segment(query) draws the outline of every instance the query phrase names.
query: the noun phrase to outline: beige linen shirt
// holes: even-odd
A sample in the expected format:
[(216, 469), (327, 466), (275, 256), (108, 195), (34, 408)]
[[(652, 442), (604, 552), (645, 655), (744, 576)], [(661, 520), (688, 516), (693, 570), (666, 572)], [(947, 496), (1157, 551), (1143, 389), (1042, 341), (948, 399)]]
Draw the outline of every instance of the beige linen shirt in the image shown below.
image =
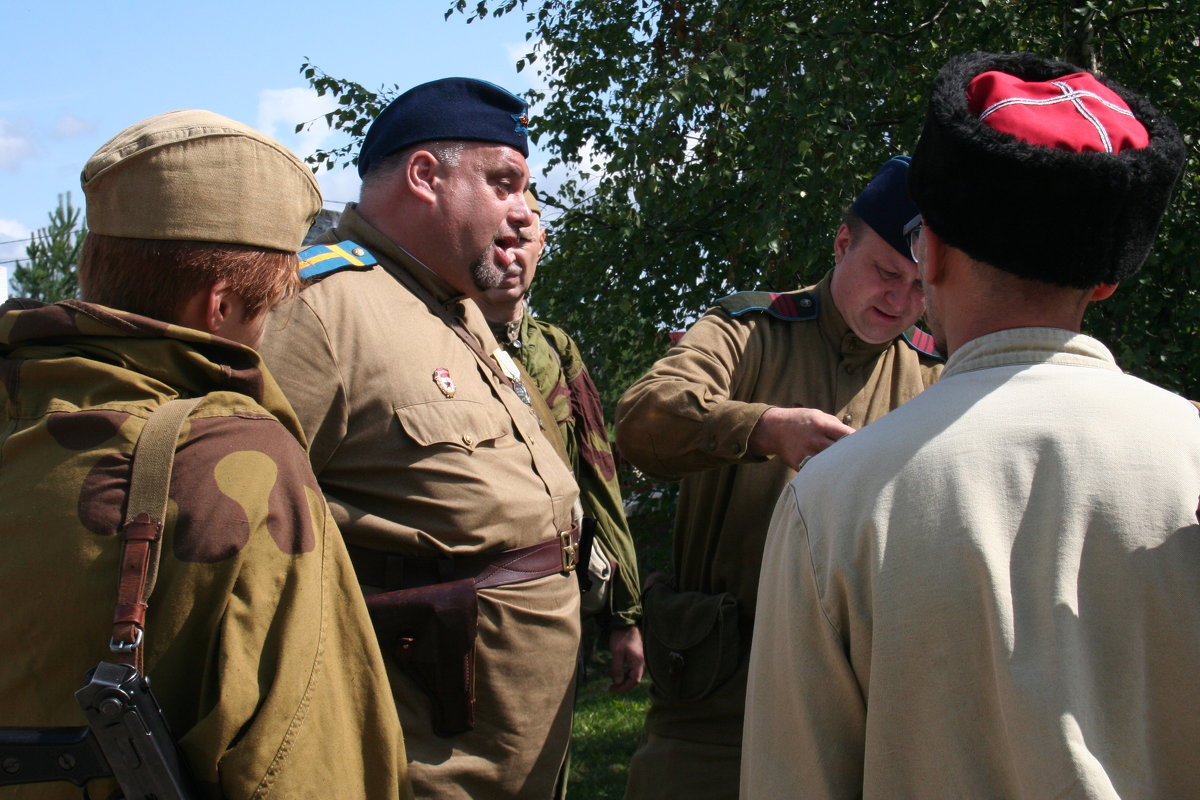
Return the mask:
[[(498, 347), (477, 307), (371, 226), (350, 205), (331, 240), (351, 240), (369, 250), (382, 265), (366, 271), (340, 271), (301, 291), (296, 302), (273, 311), (262, 353), (295, 408), (310, 441), (313, 468), (346, 540), (351, 544), (413, 556), (454, 556), (503, 551), (544, 541), (569, 528), (578, 489), (568, 469), (543, 434), (536, 416), (421, 298), (440, 305), (459, 318), (488, 354)], [(476, 668), (477, 724), (473, 731), (447, 739), (432, 734), (426, 698), (388, 663), (411, 763), (410, 773), (417, 796), (503, 798), (549, 796), (567, 744), (579, 632), (578, 585), (574, 576), (553, 575), (535, 581), (480, 591)]]
[(765, 553), (748, 690), (741, 797), (865, 797), (1176, 798), (1200, 792), (1200, 535), (1200, 419), (1188, 401), (1120, 372), (1105, 347), (1090, 337), (1058, 329), (1027, 328), (998, 332), (969, 342), (951, 357), (939, 383), (868, 430), (847, 438), (807, 463), (778, 501)]

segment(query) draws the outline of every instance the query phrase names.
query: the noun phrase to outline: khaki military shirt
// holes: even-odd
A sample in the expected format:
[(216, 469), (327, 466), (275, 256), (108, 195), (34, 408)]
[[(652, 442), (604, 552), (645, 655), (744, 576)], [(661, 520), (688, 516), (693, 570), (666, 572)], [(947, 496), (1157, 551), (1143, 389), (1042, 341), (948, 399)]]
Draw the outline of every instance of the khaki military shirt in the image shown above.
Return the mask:
[[(381, 264), (365, 271), (340, 271), (303, 290), (296, 301), (273, 312), (263, 349), (265, 359), (292, 403), (310, 440), (313, 468), (348, 543), (384, 551), (424, 557), (494, 553), (547, 540), (570, 528), (578, 490), (566, 465), (542, 433), (538, 418), (430, 306), (457, 317), (488, 354), (498, 347), (477, 307), (369, 224), (350, 205), (330, 241), (351, 240), (367, 249)], [(389, 670), (412, 764), (410, 772), (418, 796), (499, 798), (549, 796), (568, 742), (575, 656), (579, 642), (578, 586), (575, 576), (555, 575), (533, 581), (480, 591), (476, 668), (477, 724), (473, 731), (450, 738), (437, 737), (430, 728), (427, 700), (405, 675)]]
[[(350, 562), (306, 459), (300, 425), (254, 350), (186, 328), (74, 301), (49, 306), (13, 300), (0, 309), (0, 372), (5, 390), (0, 423), (0, 591), (0, 635), (7, 644), (0, 668), (0, 725), (77, 726), (85, 723), (73, 694), (82, 684), (85, 671), (108, 658), (121, 545), (116, 534), (125, 510), (133, 445), (152, 410), (174, 397), (203, 397), (182, 429), (174, 463), (157, 583), (149, 601), (144, 643), (145, 671), (203, 795), (240, 798), (328, 796), (385, 799), (408, 795), (404, 748), (395, 711), (377, 699), (389, 686)], [(67, 783), (45, 783), (1, 791), (4, 797), (78, 798), (81, 791)], [(92, 797), (106, 797), (105, 788), (92, 787)]]
[(617, 407), (617, 443), (624, 457), (649, 474), (664, 478), (682, 478), (673, 539), (673, 577), (679, 590), (734, 594), (738, 601), (743, 642), (742, 663), (731, 679), (703, 701), (671, 704), (655, 693), (646, 726), (648, 737), (631, 765), (629, 798), (662, 797), (661, 786), (673, 780), (663, 770), (679, 768), (681, 785), (702, 785), (702, 798), (736, 795), (746, 672), (764, 542), (771, 512), (783, 487), (796, 473), (778, 458), (759, 458), (748, 453), (750, 433), (763, 413), (772, 406), (803, 406), (831, 413), (853, 428), (862, 428), (920, 393), (941, 371), (940, 359), (920, 353), (903, 338), (880, 344), (866, 344), (852, 332), (833, 303), (829, 275), (816, 285), (768, 303), (773, 309), (787, 309), (783, 319), (736, 294), (708, 312), (623, 397)]
[(656, 477), (682, 479), (674, 538), (674, 575), (680, 590), (735, 593), (746, 619), (752, 619), (763, 542), (775, 499), (795, 472), (777, 458), (765, 459), (748, 454), (749, 436), (763, 413), (772, 406), (803, 406), (831, 413), (853, 428), (861, 428), (918, 394), (940, 374), (940, 359), (922, 354), (902, 339), (875, 345), (858, 340), (833, 304), (828, 275), (817, 285), (792, 296), (802, 314), (811, 313), (803, 301), (815, 302), (811, 319), (788, 320), (750, 309), (734, 317), (718, 306), (700, 319), (674, 347), (625, 393), (617, 407), (617, 439), (622, 455), (645, 472)]

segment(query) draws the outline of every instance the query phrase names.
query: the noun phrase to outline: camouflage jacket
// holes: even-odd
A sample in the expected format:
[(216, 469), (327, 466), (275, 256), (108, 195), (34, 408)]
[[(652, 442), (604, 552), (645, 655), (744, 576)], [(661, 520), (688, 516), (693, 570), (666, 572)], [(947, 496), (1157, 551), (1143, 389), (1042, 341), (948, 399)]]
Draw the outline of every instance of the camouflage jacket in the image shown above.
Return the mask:
[[(116, 534), (124, 512), (133, 445), (151, 411), (173, 397), (204, 397), (184, 425), (177, 447), (156, 587), (148, 603), (144, 667), (203, 796), (238, 798), (326, 796), (384, 798), (407, 796), (405, 754), (395, 710), (388, 701), (388, 682), (349, 559), (307, 462), (301, 429), (285, 399), (253, 350), (185, 328), (73, 300), (51, 306), (14, 300), (0, 308), (0, 377), (6, 390), (0, 424), (0, 532), (5, 556), (0, 561), (0, 634), (8, 644), (0, 669), (0, 725), (78, 726), (84, 723), (73, 695), (87, 670), (108, 657), (121, 542)], [(79, 797), (79, 790), (64, 782), (9, 789), (4, 797)], [(92, 786), (92, 797), (103, 797), (110, 786)]]
[(573, 472), (579, 485), (584, 515), (597, 519), (597, 538), (618, 566), (611, 599), (614, 622), (618, 627), (636, 624), (641, 615), (640, 586), (636, 556), (631, 534), (625, 515), (610, 442), (602, 413), (599, 393), (587, 370), (576, 342), (560, 328), (525, 313), (519, 323), (508, 326), (493, 326), (498, 340), (512, 356), (520, 362), (549, 406), (562, 433)]

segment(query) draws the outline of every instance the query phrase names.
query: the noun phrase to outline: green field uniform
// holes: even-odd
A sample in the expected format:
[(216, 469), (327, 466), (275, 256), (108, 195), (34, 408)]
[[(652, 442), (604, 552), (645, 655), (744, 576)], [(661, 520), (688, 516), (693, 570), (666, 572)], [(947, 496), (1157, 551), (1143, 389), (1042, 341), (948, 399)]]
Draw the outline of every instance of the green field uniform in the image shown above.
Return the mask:
[[(0, 725), (79, 726), (84, 720), (73, 695), (87, 671), (109, 654), (121, 542), (116, 534), (125, 510), (133, 445), (151, 411), (174, 397), (204, 397), (183, 426), (176, 453), (156, 587), (148, 602), (144, 665), (162, 709), (205, 796), (236, 798), (313, 797), (393, 798), (407, 795), (404, 747), (395, 711), (377, 698), (387, 693), (387, 677), (371, 631), (349, 559), (308, 464), (299, 423), (254, 350), (194, 330), (75, 301), (46, 306), (30, 301), (11, 301), (0, 308), (0, 372), (6, 392), (0, 439), (0, 530), (5, 554), (0, 564), (1, 633), (8, 649), (0, 665)], [(4, 789), (3, 797), (78, 798), (81, 792), (65, 782)]]
[[(565, 331), (526, 312), (514, 327), (513, 335), (498, 334), (497, 338), (509, 353), (520, 362), (548, 404), (561, 431), (579, 488), (584, 515), (597, 521), (596, 534), (605, 551), (618, 566), (612, 585), (610, 604), (614, 628), (636, 625), (641, 615), (640, 584), (633, 540), (625, 515), (611, 447), (603, 417), (599, 393), (584, 364), (578, 345)], [(493, 331), (507, 326), (492, 324)]]
[[(432, 308), (456, 316), (488, 354), (499, 347), (478, 308), (360, 217), (351, 203), (329, 241), (352, 240), (376, 257), (379, 267), (339, 271), (304, 289), (295, 302), (273, 310), (262, 351), (309, 435), (311, 463), (344, 536), (351, 545), (416, 558), (486, 555), (543, 542), (570, 528), (578, 491), (565, 463), (542, 433), (537, 417)], [(474, 679), (477, 699), (475, 729), (447, 738), (432, 732), (428, 698), (387, 659), (393, 694), (404, 729), (414, 790), (419, 798), (549, 798), (567, 748), (573, 703), (575, 662), (580, 640), (579, 591), (575, 575), (555, 574), (529, 581), (480, 590)]]
[(689, 703), (671, 703), (653, 692), (643, 743), (631, 764), (628, 798), (736, 798), (748, 657), (760, 566), (768, 524), (781, 489), (796, 473), (778, 458), (763, 459), (748, 453), (750, 435), (762, 414), (772, 406), (803, 406), (831, 413), (850, 426), (859, 429), (915, 396), (937, 379), (942, 362), (917, 350), (902, 337), (877, 345), (865, 343), (852, 333), (833, 302), (828, 274), (817, 286), (788, 294), (745, 293), (727, 298), (701, 318), (673, 348), (627, 391), (617, 407), (617, 439), (622, 455), (648, 474), (667, 479), (682, 479), (674, 532), (673, 563), (675, 585), (678, 590), (733, 594), (738, 602), (742, 642), (741, 663), (732, 678), (705, 699)]

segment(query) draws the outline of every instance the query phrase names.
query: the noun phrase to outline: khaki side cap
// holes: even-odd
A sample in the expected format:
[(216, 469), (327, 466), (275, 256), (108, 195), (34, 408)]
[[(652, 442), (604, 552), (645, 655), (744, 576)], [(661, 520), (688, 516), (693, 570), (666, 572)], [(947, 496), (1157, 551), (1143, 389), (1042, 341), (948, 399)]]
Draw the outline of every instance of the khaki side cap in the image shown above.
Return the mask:
[(128, 127), (100, 148), (88, 161), (80, 178), (87, 200), (88, 229), (100, 234), (130, 238), (204, 241), (247, 245), (296, 252), (322, 204), (319, 187), (310, 169), (278, 142), (236, 121), (208, 111), (182, 110), (161, 114)]

